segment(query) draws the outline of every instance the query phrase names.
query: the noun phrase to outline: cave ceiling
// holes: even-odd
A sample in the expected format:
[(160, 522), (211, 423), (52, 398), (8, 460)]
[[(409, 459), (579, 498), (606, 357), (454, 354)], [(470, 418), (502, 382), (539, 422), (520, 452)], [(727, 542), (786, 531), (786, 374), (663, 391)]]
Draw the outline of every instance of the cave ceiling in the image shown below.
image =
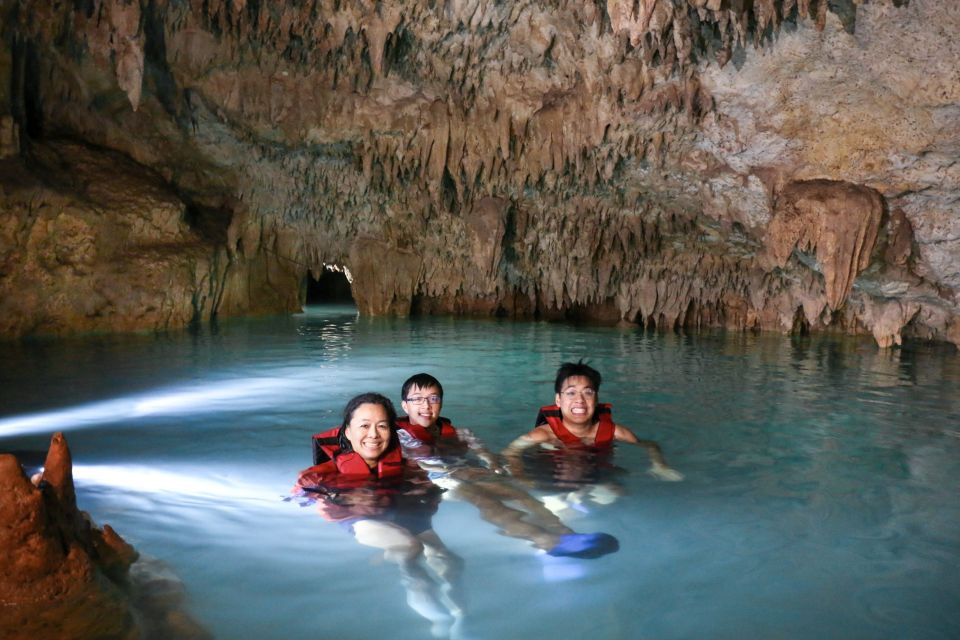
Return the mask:
[(93, 0), (62, 2), (0, 1), (3, 19), (0, 104), (0, 287), (3, 335), (169, 327), (212, 317), (300, 308), (304, 278), (332, 265), (349, 269), (358, 306), (368, 314), (449, 313), (621, 321), (662, 329), (716, 327), (783, 331), (830, 330), (872, 334), (882, 347), (900, 343), (903, 336), (960, 342), (960, 5), (926, 0), (659, 0), (589, 2), (415, 1)]

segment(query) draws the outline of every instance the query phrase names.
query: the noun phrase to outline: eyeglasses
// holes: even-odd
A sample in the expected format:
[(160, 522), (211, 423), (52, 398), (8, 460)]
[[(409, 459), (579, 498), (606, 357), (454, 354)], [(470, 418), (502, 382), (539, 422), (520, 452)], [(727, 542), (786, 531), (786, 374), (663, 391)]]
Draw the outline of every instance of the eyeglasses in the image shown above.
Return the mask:
[(561, 395), (567, 399), (571, 400), (582, 394), (584, 398), (589, 399), (595, 397), (597, 393), (594, 389), (590, 388), (585, 388), (581, 391), (573, 389), (564, 390)]
[(431, 405), (439, 405), (442, 401), (442, 397), (439, 395), (431, 395), (427, 396), (414, 396), (406, 398), (405, 401), (409, 403), (417, 405), (422, 405), (425, 401)]

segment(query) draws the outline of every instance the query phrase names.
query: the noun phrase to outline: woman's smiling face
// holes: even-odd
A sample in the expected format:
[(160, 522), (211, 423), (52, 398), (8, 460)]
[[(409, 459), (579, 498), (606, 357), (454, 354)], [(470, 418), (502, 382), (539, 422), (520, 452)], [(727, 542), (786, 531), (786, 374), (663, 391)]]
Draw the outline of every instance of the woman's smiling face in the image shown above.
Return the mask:
[(354, 411), (349, 423), (346, 428), (345, 434), (353, 449), (371, 467), (375, 466), (380, 457), (384, 454), (389, 446), (391, 438), (391, 426), (388, 414), (385, 408), (379, 404), (371, 403), (365, 403), (358, 406)]

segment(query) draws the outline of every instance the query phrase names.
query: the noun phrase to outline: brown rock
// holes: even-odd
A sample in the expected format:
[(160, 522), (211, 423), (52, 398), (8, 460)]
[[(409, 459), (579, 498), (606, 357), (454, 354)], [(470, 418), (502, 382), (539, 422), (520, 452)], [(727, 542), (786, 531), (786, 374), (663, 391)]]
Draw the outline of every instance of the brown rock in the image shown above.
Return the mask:
[[(90, 549), (83, 542), (85, 532), (64, 527), (71, 515), (56, 512), (58, 499), (44, 500), (45, 490), (32, 486), (15, 457), (0, 453), (0, 547), (0, 599), (3, 615), (0, 619), (0, 630), (4, 638), (94, 638), (139, 638), (132, 613), (120, 590), (100, 573)], [(67, 493), (72, 494), (72, 482)]]
[(387, 243), (372, 237), (358, 237), (350, 249), (349, 265), (353, 280), (353, 294), (360, 312), (371, 315), (392, 315), (405, 316), (409, 314), (415, 288), (420, 276), (421, 260), (416, 253), (391, 246)]
[(861, 186), (825, 180), (793, 182), (786, 186), (777, 198), (774, 217), (767, 229), (766, 248), (776, 267), (784, 267), (795, 249), (806, 252), (813, 251), (824, 279), (828, 306), (837, 310), (845, 301), (857, 275), (868, 266), (876, 243), (883, 211), (883, 200), (877, 191)]
[(109, 640), (128, 640), (175, 637), (202, 640), (210, 636), (184, 612), (182, 595), (162, 601), (156, 597), (155, 570), (139, 570), (131, 581), (130, 568), (139, 556), (109, 525), (101, 530), (93, 525), (86, 514), (77, 511), (70, 452), (64, 437), (58, 433), (53, 436), (39, 487), (30, 482), (16, 458), (8, 454), (0, 454), (0, 637), (12, 640), (94, 638)]
[[(327, 1), (287, 6), (237, 2), (154, 3), (146, 14), (138, 3), (108, 0), (91, 12), (84, 3), (39, 3), (28, 13), (0, 4), (9, 33), (0, 55), (0, 335), (173, 328), (215, 317), (297, 310), (303, 278), (330, 263), (354, 273), (354, 294), (363, 313), (501, 313), (638, 322), (663, 328), (718, 326), (780, 330), (837, 328), (839, 310), (844, 330), (945, 340), (960, 310), (960, 221), (954, 213), (960, 182), (960, 147), (959, 8), (936, 0), (831, 3), (824, 0), (710, 0), (532, 4), (479, 1), (450, 3)], [(897, 331), (886, 320), (889, 299), (918, 312)], [(876, 196), (889, 212), (887, 227), (878, 230)], [(847, 305), (859, 286), (874, 302)]]
[(884, 256), (885, 262), (891, 265), (906, 266), (913, 250), (913, 232), (911, 224), (901, 209), (895, 209), (890, 213), (888, 238)]

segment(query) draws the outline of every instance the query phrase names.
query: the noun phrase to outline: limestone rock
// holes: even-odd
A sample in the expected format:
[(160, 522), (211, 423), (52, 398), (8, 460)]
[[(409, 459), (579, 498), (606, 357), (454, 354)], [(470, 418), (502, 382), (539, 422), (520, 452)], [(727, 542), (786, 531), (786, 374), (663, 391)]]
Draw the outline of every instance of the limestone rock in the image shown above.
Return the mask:
[(883, 208), (882, 198), (876, 191), (855, 185), (823, 180), (792, 182), (778, 196), (775, 216), (767, 228), (766, 246), (777, 267), (783, 268), (794, 250), (815, 252), (818, 270), (824, 275), (827, 305), (836, 310), (846, 299), (856, 278), (869, 264), (878, 236)]
[[(172, 327), (221, 315), (288, 311), (299, 306), (306, 274), (334, 264), (355, 274), (354, 294), (363, 313), (453, 312), (621, 321), (666, 329), (718, 326), (782, 331), (831, 329), (951, 341), (960, 307), (960, 219), (956, 215), (960, 141), (960, 8), (934, 0), (843, 2), (823, 0), (655, 0), (552, 4), (482, 0), (441, 3), (311, 0), (301, 3), (129, 3), (118, 0), (30, 5), (10, 0), (0, 5), (12, 35), (0, 53), (0, 117), (10, 114), (19, 152), (6, 158), (0, 205), (0, 335)], [(150, 250), (116, 251), (134, 235), (125, 220), (158, 233)], [(114, 176), (94, 171), (94, 158), (124, 158)], [(86, 176), (88, 182), (38, 179), (55, 173), (59, 155), (64, 171)], [(88, 158), (75, 162), (63, 140), (83, 141)], [(138, 189), (153, 195), (148, 207), (132, 206)], [(871, 301), (848, 304), (855, 292)]]
[(12, 117), (8, 115), (2, 115), (0, 118), (0, 161), (4, 158), (17, 155), (20, 151), (19, 146), (19, 128)]
[(69, 464), (69, 454), (59, 433), (52, 443), (45, 475), (53, 479), (49, 487), (38, 489), (27, 478), (15, 457), (0, 453), (0, 519), (2, 523), (0, 546), (0, 598), (4, 613), (0, 625), (4, 638), (72, 637), (138, 638), (133, 615), (118, 585), (106, 579), (97, 566), (97, 554), (91, 541), (102, 534), (90, 526), (77, 513)]
[(351, 272), (353, 276), (353, 293), (359, 309), (362, 313), (370, 315), (392, 315), (405, 316), (409, 314), (414, 289), (420, 277), (420, 258), (413, 252), (396, 248), (378, 239), (370, 237), (358, 237), (351, 247), (350, 254)]
[(11, 454), (0, 454), (0, 632), (0, 636), (12, 640), (40, 638), (99, 638), (114, 640), (174, 637), (204, 640), (210, 637), (183, 609), (183, 598), (170, 599), (164, 604), (148, 604), (157, 598), (146, 575), (155, 575), (156, 571), (141, 566), (132, 580), (130, 571), (138, 559), (138, 553), (110, 527), (98, 528), (77, 508), (70, 453), (63, 434), (53, 435), (42, 474), (35, 485), (27, 478), (18, 460)]

